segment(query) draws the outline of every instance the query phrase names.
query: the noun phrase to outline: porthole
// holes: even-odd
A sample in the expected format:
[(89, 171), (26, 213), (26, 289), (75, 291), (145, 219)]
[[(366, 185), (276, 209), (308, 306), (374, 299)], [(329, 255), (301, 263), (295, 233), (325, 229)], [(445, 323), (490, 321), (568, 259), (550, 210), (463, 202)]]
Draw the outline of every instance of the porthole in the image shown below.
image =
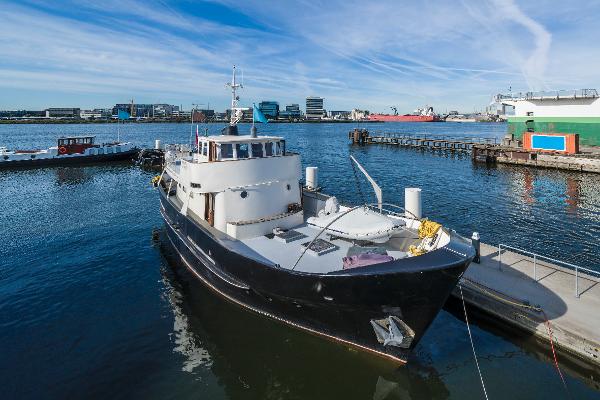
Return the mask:
[(240, 193), (241, 198), (246, 198), (248, 195), (247, 190), (246, 192), (245, 190)]
[(286, 184), (288, 185), (286, 186), (288, 191), (291, 190), (291, 185), (290, 184)]
[(31, 155), (31, 159), (33, 159), (37, 156), (34, 154), (33, 154)]

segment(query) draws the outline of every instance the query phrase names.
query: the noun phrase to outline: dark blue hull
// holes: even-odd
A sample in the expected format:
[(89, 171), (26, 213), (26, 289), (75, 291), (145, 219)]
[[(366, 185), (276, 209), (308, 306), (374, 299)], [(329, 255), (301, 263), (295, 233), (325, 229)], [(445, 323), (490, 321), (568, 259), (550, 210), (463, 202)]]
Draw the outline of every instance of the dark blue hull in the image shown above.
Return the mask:
[[(209, 226), (184, 216), (176, 209), (162, 189), (161, 194), (161, 211), (165, 220), (167, 237), (188, 270), (208, 287), (234, 303), (258, 313), (321, 336), (399, 361), (404, 362), (436, 316), (472, 259), (473, 255), (466, 243), (459, 249), (465, 252), (438, 250), (422, 256), (401, 260), (401, 266), (396, 261), (384, 264), (325, 274), (312, 274), (280, 268), (260, 257), (244, 255), (239, 249), (239, 243)], [(381, 343), (374, 330), (372, 321), (385, 319), (393, 316), (411, 328), (414, 335), (409, 346), (402, 348)]]

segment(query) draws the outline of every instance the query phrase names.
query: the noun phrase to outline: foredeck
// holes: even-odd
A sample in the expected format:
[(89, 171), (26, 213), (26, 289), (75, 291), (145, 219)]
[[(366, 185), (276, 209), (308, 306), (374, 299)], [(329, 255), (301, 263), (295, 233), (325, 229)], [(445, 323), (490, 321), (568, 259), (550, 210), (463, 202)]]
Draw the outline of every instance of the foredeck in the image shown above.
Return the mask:
[[(305, 248), (303, 244), (308, 244), (319, 234), (320, 230), (305, 223), (293, 230), (306, 236), (287, 243), (277, 240), (273, 235), (263, 236), (242, 240), (245, 245), (283, 268), (312, 273), (326, 273), (343, 270), (343, 257), (347, 257), (349, 249), (358, 244), (345, 239), (333, 238), (326, 234), (322, 234), (318, 237), (336, 246), (333, 250), (324, 254), (317, 255), (308, 251), (300, 258)], [(392, 237), (388, 242), (380, 244), (370, 244), (369, 247), (376, 247), (385, 249), (388, 255), (396, 259), (406, 258), (408, 246), (419, 241), (417, 232), (407, 229)], [(293, 266), (300, 257), (298, 264)]]

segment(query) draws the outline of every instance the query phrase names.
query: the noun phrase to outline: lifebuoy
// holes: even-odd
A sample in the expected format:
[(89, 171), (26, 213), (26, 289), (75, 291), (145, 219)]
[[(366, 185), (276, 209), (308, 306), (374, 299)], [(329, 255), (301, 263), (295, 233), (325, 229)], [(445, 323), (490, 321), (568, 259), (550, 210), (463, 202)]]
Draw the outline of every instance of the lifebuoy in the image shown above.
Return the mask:
[(60, 154), (64, 154), (67, 153), (67, 149), (63, 146), (60, 146), (58, 150)]

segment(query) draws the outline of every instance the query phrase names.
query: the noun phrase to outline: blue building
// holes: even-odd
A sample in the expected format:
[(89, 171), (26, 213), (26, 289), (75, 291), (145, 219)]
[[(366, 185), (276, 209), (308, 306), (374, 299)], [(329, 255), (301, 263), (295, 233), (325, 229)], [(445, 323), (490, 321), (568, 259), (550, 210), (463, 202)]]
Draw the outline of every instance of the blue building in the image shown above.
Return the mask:
[(274, 101), (264, 101), (260, 102), (258, 107), (263, 114), (268, 118), (273, 119), (277, 119), (277, 118), (279, 114), (279, 106), (278, 102)]
[(288, 106), (287, 104), (285, 110), (280, 111), (279, 116), (280, 119), (301, 119), (302, 117), (302, 112), (300, 108), (299, 104), (289, 104)]

